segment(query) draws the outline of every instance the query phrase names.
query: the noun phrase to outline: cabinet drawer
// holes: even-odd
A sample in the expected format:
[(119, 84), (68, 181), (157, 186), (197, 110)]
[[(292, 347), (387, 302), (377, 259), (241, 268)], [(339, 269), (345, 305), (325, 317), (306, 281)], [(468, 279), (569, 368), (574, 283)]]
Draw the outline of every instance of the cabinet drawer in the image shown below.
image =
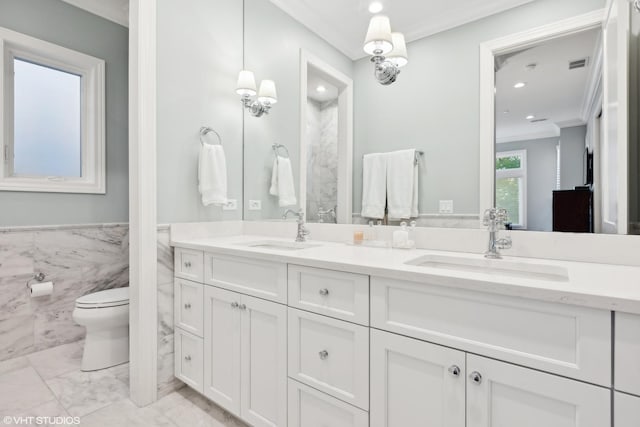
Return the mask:
[(427, 282), (418, 283), (371, 277), (371, 322), (373, 327), (401, 334), (529, 367), (610, 387), (611, 382), (611, 312), (562, 304), (549, 303), (431, 285)]
[(346, 402), (368, 411), (369, 397), (369, 329), (358, 325), (290, 308), (288, 324), (289, 334), (288, 356), (289, 364), (288, 372), (290, 377), (334, 396)]
[(289, 378), (289, 406), (288, 425), (298, 427), (321, 427), (325, 426), (338, 427), (368, 427), (368, 413), (362, 410), (298, 382)]
[(182, 279), (176, 278), (174, 282), (174, 314), (175, 326), (201, 337), (203, 336), (203, 312), (204, 290), (204, 285), (186, 280)]
[(176, 248), (174, 258), (174, 273), (176, 277), (191, 280), (197, 282), (203, 282), (203, 263), (204, 255), (202, 251), (191, 250), (187, 249)]
[(179, 329), (175, 329), (175, 333), (174, 338), (175, 342), (174, 365), (174, 372), (176, 377), (198, 392), (203, 393), (203, 339)]
[(205, 283), (231, 290), (286, 304), (287, 300), (287, 271), (286, 264), (282, 263), (257, 260), (251, 258), (235, 257), (213, 254), (205, 254)]
[(622, 313), (616, 313), (615, 330), (615, 377), (614, 384), (616, 390), (640, 396), (640, 316)]
[(369, 322), (369, 277), (365, 275), (355, 274), (322, 269), (289, 265), (288, 270), (288, 283), (289, 305), (294, 307), (368, 326)]

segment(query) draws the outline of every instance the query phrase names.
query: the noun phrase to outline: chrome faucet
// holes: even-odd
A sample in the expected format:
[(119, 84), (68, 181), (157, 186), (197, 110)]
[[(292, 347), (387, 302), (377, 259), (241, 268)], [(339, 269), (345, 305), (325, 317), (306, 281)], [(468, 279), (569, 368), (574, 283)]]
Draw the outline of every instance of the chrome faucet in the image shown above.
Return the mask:
[(498, 249), (510, 249), (512, 246), (512, 241), (510, 237), (498, 238), (498, 232), (508, 221), (508, 214), (506, 209), (501, 209), (494, 208), (488, 209), (484, 212), (483, 224), (488, 227), (489, 233), (489, 239), (488, 250), (486, 251), (484, 256), (489, 259), (500, 259), (501, 255)]
[(295, 241), (298, 242), (306, 242), (306, 237), (311, 233), (305, 226), (305, 215), (303, 209), (299, 209), (297, 212), (291, 209), (287, 209), (281, 218), (287, 220), (289, 213), (293, 213), (297, 218), (297, 235)]

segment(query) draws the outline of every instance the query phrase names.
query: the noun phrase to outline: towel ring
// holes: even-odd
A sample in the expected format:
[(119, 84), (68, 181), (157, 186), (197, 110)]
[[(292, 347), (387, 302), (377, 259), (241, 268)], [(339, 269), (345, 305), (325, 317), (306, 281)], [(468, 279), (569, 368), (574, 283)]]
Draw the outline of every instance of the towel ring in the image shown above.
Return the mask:
[(272, 146), (273, 149), (275, 154), (276, 154), (276, 158), (279, 156), (278, 151), (280, 148), (284, 149), (287, 158), (290, 158), (290, 155), (286, 146), (281, 144), (274, 143)]
[[(200, 129), (200, 141), (202, 145), (203, 145), (207, 144), (204, 139), (205, 136), (210, 133), (214, 133), (217, 137), (219, 142), (220, 143), (216, 145), (221, 145), (222, 147), (222, 139), (219, 133), (213, 129), (205, 126)], [(212, 144), (215, 145), (217, 144)]]

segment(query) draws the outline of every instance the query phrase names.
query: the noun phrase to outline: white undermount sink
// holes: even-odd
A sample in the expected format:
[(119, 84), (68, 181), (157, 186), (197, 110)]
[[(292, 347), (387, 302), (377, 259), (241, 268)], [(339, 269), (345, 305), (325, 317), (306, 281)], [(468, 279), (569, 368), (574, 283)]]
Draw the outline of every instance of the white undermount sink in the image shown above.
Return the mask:
[(499, 259), (487, 259), (447, 256), (442, 255), (427, 255), (404, 263), (409, 265), (460, 271), (481, 273), (494, 275), (516, 277), (539, 280), (566, 282), (569, 278), (568, 270), (564, 267), (560, 266), (538, 263), (529, 263)]
[(248, 247), (264, 249), (278, 250), (285, 251), (294, 251), (299, 250), (306, 249), (319, 246), (318, 244), (313, 244), (302, 242), (292, 242), (273, 240), (264, 240), (260, 241), (256, 241), (245, 243), (241, 243), (240, 245)]

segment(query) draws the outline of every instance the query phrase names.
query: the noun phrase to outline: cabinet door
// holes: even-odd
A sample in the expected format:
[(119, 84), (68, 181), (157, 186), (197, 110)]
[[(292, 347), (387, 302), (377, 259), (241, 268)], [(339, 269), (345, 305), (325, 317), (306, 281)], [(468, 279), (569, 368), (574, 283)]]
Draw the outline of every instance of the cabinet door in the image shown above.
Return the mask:
[(640, 396), (640, 316), (623, 313), (615, 313), (615, 377), (614, 384), (616, 390)]
[(240, 415), (240, 368), (241, 346), (241, 311), (239, 307), (241, 298), (239, 294), (206, 285), (204, 292), (205, 297), (204, 310), (204, 395), (234, 414)]
[(636, 427), (640, 426), (640, 397), (625, 394), (618, 392), (614, 392), (614, 409), (615, 407), (614, 423), (615, 427)]
[(443, 427), (465, 427), (465, 353), (398, 335), (371, 329), (371, 384), (370, 423), (371, 427), (395, 427), (418, 426)]
[(243, 295), (240, 308), (242, 312), (241, 388), (242, 392), (241, 407), (241, 417), (255, 427), (265, 427), (286, 426), (287, 408), (287, 313), (286, 306), (271, 302)]
[(569, 379), (469, 354), (467, 358), (467, 427), (538, 427), (542, 426), (565, 427), (603, 427), (610, 426), (611, 400), (610, 390)]

